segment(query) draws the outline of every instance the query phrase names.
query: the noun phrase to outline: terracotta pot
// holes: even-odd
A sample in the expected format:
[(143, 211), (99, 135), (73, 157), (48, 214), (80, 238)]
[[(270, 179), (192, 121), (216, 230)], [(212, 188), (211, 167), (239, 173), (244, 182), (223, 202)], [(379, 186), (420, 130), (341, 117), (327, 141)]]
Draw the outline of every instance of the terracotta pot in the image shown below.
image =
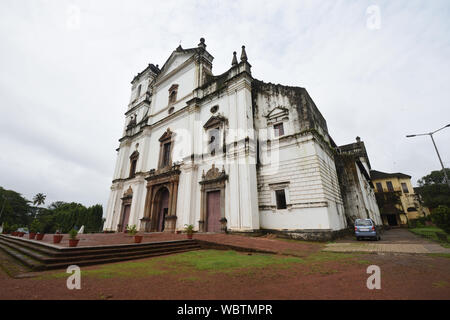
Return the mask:
[(35, 239), (36, 233), (30, 232), (29, 235), (29, 239)]
[(191, 233), (187, 233), (187, 237), (188, 239), (192, 239), (193, 238), (193, 234)]
[(134, 238), (134, 242), (137, 243), (141, 243), (143, 238), (143, 236), (139, 235), (135, 235)]
[(60, 243), (63, 237), (63, 235), (57, 234), (56, 233), (53, 237), (53, 243), (56, 243), (54, 244)]
[(16, 236), (17, 234), (18, 233), (14, 231), (10, 234), (13, 236)]
[(23, 237), (25, 233), (23, 232), (19, 232), (18, 236), (21, 237)]
[(76, 247), (78, 245), (79, 239), (69, 239), (69, 247)]
[(38, 233), (36, 236), (36, 240), (43, 240), (43, 239), (45, 235), (44, 233)]
[(176, 233), (177, 234), (181, 234), (181, 230), (177, 230)]

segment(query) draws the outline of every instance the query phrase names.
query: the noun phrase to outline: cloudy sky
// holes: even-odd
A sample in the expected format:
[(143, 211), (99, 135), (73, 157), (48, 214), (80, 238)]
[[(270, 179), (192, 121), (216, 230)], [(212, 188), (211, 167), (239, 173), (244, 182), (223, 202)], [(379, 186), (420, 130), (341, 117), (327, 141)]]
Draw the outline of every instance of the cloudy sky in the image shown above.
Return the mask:
[[(206, 39), (207, 49), (215, 58), (213, 68), (216, 75), (229, 69), (233, 53), (245, 44), (254, 77), (267, 82), (306, 87), (327, 121), (330, 133), (337, 144), (352, 143), (358, 135), (365, 141), (373, 169), (389, 172), (402, 172), (413, 176), (413, 183), (432, 170), (441, 168), (429, 137), (405, 138), (406, 134), (432, 131), (450, 123), (450, 4), (448, 0), (328, 1), (249, 1), (123, 1), (1, 0), (0, 6), (0, 186), (20, 192), (30, 200), (38, 191), (47, 194), (47, 204), (56, 200), (81, 202), (86, 205), (106, 204), (116, 158), (116, 150), (124, 123), (124, 113), (128, 104), (132, 77), (151, 63), (162, 65), (176, 46), (195, 47), (202, 36)], [(450, 168), (450, 128), (438, 133), (435, 138), (445, 165)]]

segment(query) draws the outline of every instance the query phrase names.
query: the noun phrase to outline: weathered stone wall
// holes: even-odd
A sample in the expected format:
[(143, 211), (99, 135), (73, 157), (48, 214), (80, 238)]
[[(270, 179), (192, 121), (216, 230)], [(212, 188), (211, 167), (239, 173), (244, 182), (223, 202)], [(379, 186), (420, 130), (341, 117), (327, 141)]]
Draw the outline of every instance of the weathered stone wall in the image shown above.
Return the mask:
[(347, 154), (336, 155), (336, 163), (338, 174), (341, 193), (344, 203), (346, 217), (348, 225), (353, 226), (356, 219), (373, 219), (378, 226), (382, 224), (380, 214), (372, 186), (363, 173), (357, 163), (359, 162), (360, 166), (364, 166), (365, 160), (357, 155)]
[[(339, 188), (332, 150), (325, 120), (304, 88), (268, 84), (255, 80), (252, 84), (252, 95), (255, 124), (255, 129), (258, 135), (258, 194), (261, 229), (288, 230), (325, 230), (339, 230), (345, 228), (344, 210)], [(277, 188), (285, 189), (287, 209), (277, 209), (274, 193)], [(272, 126), (277, 123), (282, 123), (284, 128), (284, 135), (275, 137)]]

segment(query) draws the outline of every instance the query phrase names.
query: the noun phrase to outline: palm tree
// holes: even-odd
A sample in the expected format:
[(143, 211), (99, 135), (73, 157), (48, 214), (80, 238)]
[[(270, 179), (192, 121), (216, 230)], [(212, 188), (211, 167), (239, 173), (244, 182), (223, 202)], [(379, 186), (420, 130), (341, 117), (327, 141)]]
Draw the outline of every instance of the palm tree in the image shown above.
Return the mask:
[(38, 205), (38, 206), (45, 203), (45, 201), (46, 195), (45, 195), (42, 193), (38, 193), (38, 195), (37, 193), (33, 199), (33, 203), (34, 205)]

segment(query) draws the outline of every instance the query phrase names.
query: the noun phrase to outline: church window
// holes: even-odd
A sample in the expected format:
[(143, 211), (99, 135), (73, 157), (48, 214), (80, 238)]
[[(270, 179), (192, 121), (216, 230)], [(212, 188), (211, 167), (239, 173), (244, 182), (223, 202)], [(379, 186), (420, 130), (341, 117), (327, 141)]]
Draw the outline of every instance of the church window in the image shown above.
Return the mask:
[(283, 123), (279, 123), (274, 125), (274, 129), (275, 137), (283, 136), (284, 134), (284, 130)]
[(387, 181), (386, 184), (389, 192), (393, 192), (394, 190), (393, 185), (391, 181)]
[(163, 146), (163, 152), (162, 167), (168, 166), (170, 163), (170, 159), (171, 143), (169, 142), (170, 143), (165, 143)]
[(174, 141), (173, 142), (174, 134), (169, 128), (168, 128), (165, 133), (161, 136), (159, 140), (160, 142), (160, 150), (159, 155), (158, 168), (163, 168), (171, 165), (172, 163), (171, 155)]
[(178, 86), (176, 83), (169, 88), (169, 104), (175, 103), (177, 100), (177, 96)]
[(130, 169), (129, 176), (130, 178), (134, 177), (136, 172), (137, 162), (139, 157), (139, 153), (136, 151), (135, 152), (134, 151), (130, 157)]
[(137, 89), (136, 99), (137, 98), (139, 98), (141, 94), (142, 85), (139, 85)]
[(408, 187), (407, 187), (406, 183), (401, 183), (402, 189), (404, 193), (409, 193)]
[(220, 132), (220, 128), (215, 128), (208, 131), (208, 133), (209, 138), (208, 139), (208, 152), (213, 156), (215, 155), (217, 148), (218, 150), (219, 144)]
[(376, 182), (377, 191), (381, 193), (383, 192), (383, 188), (381, 183), (379, 181), (377, 184)]
[(286, 202), (285, 190), (283, 189), (279, 190), (275, 190), (276, 202), (277, 209), (287, 209)]
[(210, 112), (214, 114), (215, 113), (218, 111), (219, 107), (220, 106), (217, 105), (213, 106), (210, 110)]

